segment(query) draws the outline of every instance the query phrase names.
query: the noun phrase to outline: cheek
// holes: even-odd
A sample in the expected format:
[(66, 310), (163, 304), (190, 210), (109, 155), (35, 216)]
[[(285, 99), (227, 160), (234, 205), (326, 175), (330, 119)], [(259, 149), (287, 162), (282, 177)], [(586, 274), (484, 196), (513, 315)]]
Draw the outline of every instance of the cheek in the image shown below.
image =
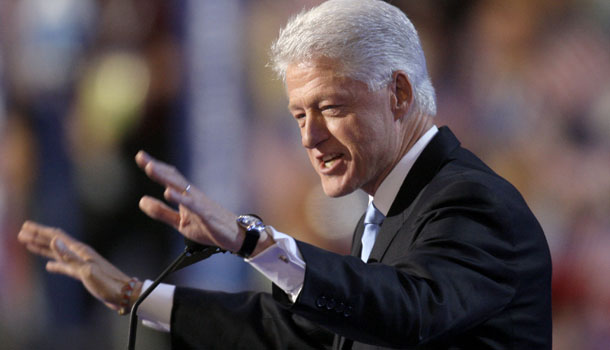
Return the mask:
[(384, 167), (392, 153), (391, 147), (389, 147), (390, 137), (381, 128), (379, 124), (375, 126), (371, 126), (363, 132), (354, 135), (354, 142), (352, 150), (354, 161), (354, 171), (361, 180), (368, 181), (380, 168)]
[(388, 140), (387, 133), (377, 115), (364, 114), (362, 115), (352, 115), (336, 120), (336, 122), (328, 124), (331, 137), (348, 150), (348, 160), (354, 162), (358, 172), (362, 172), (362, 168), (369, 168), (369, 165), (375, 164), (377, 158), (381, 156)]
[(381, 140), (377, 137), (379, 131), (377, 130), (375, 126), (370, 127), (368, 126), (360, 126), (353, 129), (345, 136), (349, 141), (348, 145), (354, 157), (361, 161), (365, 161), (369, 162), (374, 161), (374, 157), (377, 155), (376, 150), (379, 148)]

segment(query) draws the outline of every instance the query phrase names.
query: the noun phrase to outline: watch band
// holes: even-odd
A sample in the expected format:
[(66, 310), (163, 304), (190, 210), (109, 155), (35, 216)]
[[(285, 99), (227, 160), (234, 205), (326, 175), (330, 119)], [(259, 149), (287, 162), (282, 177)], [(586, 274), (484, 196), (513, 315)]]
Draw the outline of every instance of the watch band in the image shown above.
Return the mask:
[(255, 230), (247, 230), (246, 233), (245, 238), (241, 247), (237, 254), (242, 257), (247, 258), (252, 254), (255, 249), (257, 244), (260, 237), (260, 233)]

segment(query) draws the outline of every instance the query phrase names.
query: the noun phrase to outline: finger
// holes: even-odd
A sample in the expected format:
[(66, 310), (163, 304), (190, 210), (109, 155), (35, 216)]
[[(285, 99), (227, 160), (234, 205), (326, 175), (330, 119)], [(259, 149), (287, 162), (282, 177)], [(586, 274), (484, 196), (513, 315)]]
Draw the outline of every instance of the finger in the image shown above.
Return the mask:
[(38, 254), (38, 250), (48, 249), (50, 241), (48, 239), (44, 239), (38, 236), (32, 231), (27, 231), (22, 229), (18, 235), (18, 241), (25, 245), (27, 249), (33, 252)]
[(176, 204), (182, 205), (189, 209), (189, 210), (197, 212), (194, 207), (194, 201), (192, 196), (184, 192), (179, 192), (172, 188), (167, 188), (164, 192), (164, 197), (169, 201)]
[(35, 254), (37, 254), (47, 258), (54, 259), (55, 256), (50, 247), (51, 240), (55, 237), (62, 236), (65, 240), (70, 239), (61, 230), (34, 223), (35, 222), (26, 221), (22, 226), (22, 228), (18, 235), (18, 240), (22, 243), (26, 245), (26, 249)]
[(54, 259), (55, 255), (53, 251), (47, 246), (48, 247), (41, 246), (34, 244), (27, 244), (26, 247), (27, 250), (33, 253), (50, 259)]
[(140, 208), (145, 214), (154, 219), (165, 223), (177, 229), (180, 223), (180, 216), (178, 212), (171, 208), (161, 201), (155, 198), (148, 196), (143, 196), (139, 203)]
[(62, 262), (56, 261), (49, 261), (46, 265), (46, 270), (51, 273), (63, 274), (76, 279), (80, 279), (78, 273), (77, 269), (73, 265)]
[(158, 183), (163, 185), (167, 187), (172, 187), (178, 190), (184, 191), (187, 187), (189, 183), (181, 173), (174, 167), (158, 161), (150, 161), (146, 166), (144, 170), (151, 179)]
[(78, 257), (81, 262), (87, 262), (94, 259), (98, 258), (99, 256), (96, 251), (89, 246), (81, 242), (75, 242), (77, 241), (67, 244), (69, 250), (73, 252)]
[(52, 241), (50, 246), (56, 260), (68, 263), (74, 263), (79, 265), (85, 262), (76, 252), (72, 251), (63, 239), (56, 236)]
[(160, 161), (151, 158), (146, 164), (143, 169), (149, 178), (158, 183), (166, 187), (172, 187), (183, 192), (189, 184), (189, 183), (186, 179), (175, 167)]
[(149, 162), (154, 159), (154, 158), (150, 156), (147, 152), (141, 150), (136, 154), (135, 159), (136, 163), (140, 168), (144, 169), (145, 167), (148, 163)]
[(26, 221), (22, 226), (21, 230), (18, 235), (18, 240), (23, 243), (28, 244), (36, 244), (44, 246), (48, 246), (53, 238), (58, 237), (62, 237), (63, 241), (69, 242), (73, 241), (71, 237), (61, 230), (56, 228), (43, 225), (30, 221)]
[(20, 231), (18, 234), (18, 239), (21, 243), (28, 244), (35, 244), (33, 243), (42, 244), (49, 244), (50, 240), (47, 235), (40, 234), (40, 229), (44, 227), (44, 226), (35, 223), (30, 221), (26, 221), (22, 226)]

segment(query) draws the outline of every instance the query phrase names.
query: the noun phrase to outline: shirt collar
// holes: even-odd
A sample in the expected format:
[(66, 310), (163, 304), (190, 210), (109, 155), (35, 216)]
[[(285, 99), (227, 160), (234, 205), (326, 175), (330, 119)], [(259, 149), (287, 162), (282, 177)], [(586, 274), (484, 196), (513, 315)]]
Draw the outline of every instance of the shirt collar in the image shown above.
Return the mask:
[(398, 192), (408, 173), (421, 153), (438, 131), (439, 130), (434, 124), (411, 148), (395, 166), (382, 182), (376, 192), (374, 197), (369, 195), (369, 204), (372, 200), (377, 209), (386, 217)]

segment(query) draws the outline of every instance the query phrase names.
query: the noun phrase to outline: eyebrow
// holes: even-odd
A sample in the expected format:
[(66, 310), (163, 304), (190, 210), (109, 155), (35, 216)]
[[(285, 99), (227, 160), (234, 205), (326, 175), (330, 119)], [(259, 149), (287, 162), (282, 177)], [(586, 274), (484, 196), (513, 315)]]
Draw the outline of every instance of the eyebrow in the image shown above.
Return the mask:
[[(318, 104), (326, 99), (345, 99), (350, 97), (351, 93), (345, 90), (341, 89), (342, 90), (331, 92), (333, 93), (325, 93), (325, 91), (320, 92), (319, 96), (314, 97), (314, 104)], [(292, 111), (296, 109), (303, 109), (303, 107), (300, 107), (289, 103), (287, 107), (289, 111)]]
[(297, 107), (294, 105), (288, 104), (287, 108), (288, 108), (289, 111), (291, 111), (295, 109), (301, 109), (301, 107)]

